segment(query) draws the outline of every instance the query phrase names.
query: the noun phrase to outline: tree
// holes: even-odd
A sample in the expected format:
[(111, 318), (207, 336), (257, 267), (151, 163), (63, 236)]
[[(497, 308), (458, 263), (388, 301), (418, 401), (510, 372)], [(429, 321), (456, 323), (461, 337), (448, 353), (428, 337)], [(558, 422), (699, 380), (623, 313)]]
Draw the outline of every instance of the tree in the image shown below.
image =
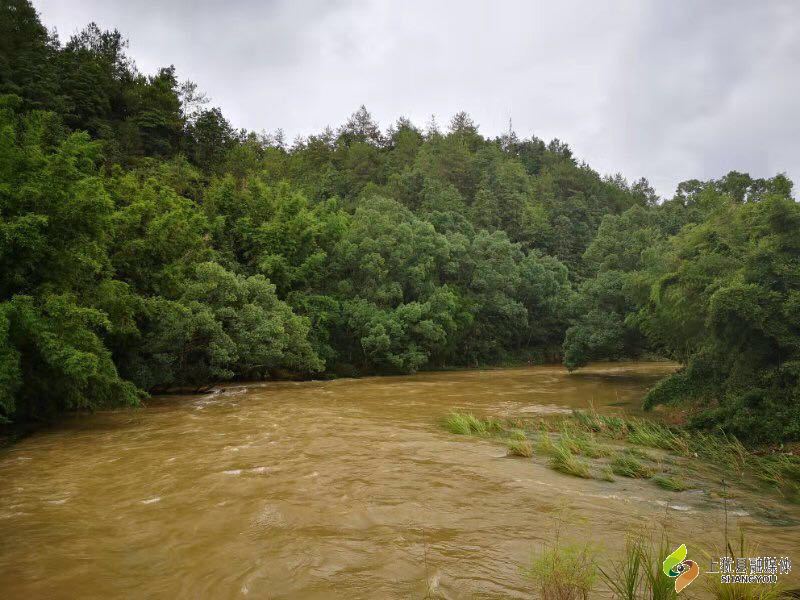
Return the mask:
[(648, 394), (647, 405), (669, 402), (691, 402), (703, 409), (695, 418), (698, 423), (713, 423), (740, 437), (761, 441), (800, 438), (800, 373), (798, 369), (800, 325), (798, 309), (800, 305), (800, 243), (796, 234), (800, 227), (800, 208), (792, 199), (779, 194), (769, 194), (759, 201), (738, 206), (735, 202), (721, 208), (706, 223), (686, 229), (672, 240), (670, 253), (666, 256), (667, 272), (653, 283), (652, 299), (643, 310), (642, 326), (649, 335), (658, 339), (667, 353), (686, 364), (686, 369), (667, 379)]
[(200, 112), (194, 122), (189, 124), (186, 134), (186, 149), (193, 162), (204, 172), (208, 174), (218, 174), (221, 170), (228, 152), (235, 142), (234, 130), (217, 107)]
[(349, 145), (356, 142), (378, 146), (382, 145), (383, 139), (379, 126), (374, 120), (371, 114), (364, 105), (361, 105), (357, 111), (353, 113), (345, 124), (339, 130), (339, 142), (345, 145)]

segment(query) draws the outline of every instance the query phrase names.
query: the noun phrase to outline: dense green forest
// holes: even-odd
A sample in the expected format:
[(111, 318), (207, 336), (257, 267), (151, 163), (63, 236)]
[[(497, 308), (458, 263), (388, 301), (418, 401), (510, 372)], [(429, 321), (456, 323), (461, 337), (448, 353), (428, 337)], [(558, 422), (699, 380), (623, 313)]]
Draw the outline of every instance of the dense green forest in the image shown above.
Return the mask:
[(4, 1), (0, 18), (0, 418), (10, 421), (49, 419), (64, 410), (138, 403), (147, 393), (226, 380), (321, 374), (403, 373), (432, 368), (562, 360), (572, 370), (593, 360), (662, 355), (685, 366), (650, 392), (646, 403), (681, 405), (695, 425), (718, 428), (758, 443), (800, 439), (800, 212), (786, 176), (758, 180), (736, 171), (714, 181), (684, 181), (671, 199), (660, 200), (645, 179), (629, 185), (621, 176), (604, 177), (575, 159), (566, 143), (515, 136), (483, 137), (468, 115), (459, 113), (441, 130), (433, 120), (423, 129), (402, 117), (384, 133), (362, 106), (341, 127), (287, 143), (280, 131), (269, 136), (235, 129), (190, 81), (181, 83), (173, 66), (147, 76), (136, 69), (120, 33), (90, 26), (64, 43), (47, 30), (27, 0)]

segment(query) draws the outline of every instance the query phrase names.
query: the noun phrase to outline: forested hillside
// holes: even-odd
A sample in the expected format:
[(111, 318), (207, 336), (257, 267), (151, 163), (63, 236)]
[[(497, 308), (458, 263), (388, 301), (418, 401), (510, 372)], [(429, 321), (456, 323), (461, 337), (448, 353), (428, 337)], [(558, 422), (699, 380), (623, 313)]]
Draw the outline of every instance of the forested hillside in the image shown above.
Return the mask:
[(566, 143), (515, 136), (484, 138), (468, 115), (460, 112), (441, 128), (433, 121), (422, 128), (402, 118), (383, 132), (363, 106), (340, 127), (289, 142), (280, 133), (260, 134), (234, 129), (191, 82), (181, 82), (172, 66), (150, 75), (140, 73), (126, 53), (122, 35), (90, 26), (64, 43), (48, 32), (27, 0), (4, 1), (0, 18), (0, 417), (9, 420), (47, 419), (64, 410), (136, 403), (148, 392), (200, 386), (218, 381), (316, 374), (404, 373), (427, 368), (561, 360), (574, 369), (590, 360), (657, 355), (678, 360), (687, 367), (651, 391), (647, 403), (682, 403), (699, 425), (716, 426), (759, 442), (800, 437), (800, 213), (784, 175), (763, 181), (735, 172), (712, 182), (685, 181), (671, 200), (660, 201), (645, 179), (629, 185), (622, 177), (603, 177), (575, 159)]

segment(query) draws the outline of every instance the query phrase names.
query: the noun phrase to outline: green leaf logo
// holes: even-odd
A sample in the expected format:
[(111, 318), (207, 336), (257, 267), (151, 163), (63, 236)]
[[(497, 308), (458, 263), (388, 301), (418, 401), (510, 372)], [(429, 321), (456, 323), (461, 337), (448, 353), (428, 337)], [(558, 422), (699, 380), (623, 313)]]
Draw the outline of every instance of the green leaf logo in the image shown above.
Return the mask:
[(670, 577), (677, 577), (679, 573), (673, 569), (685, 560), (688, 552), (685, 544), (683, 544), (663, 560), (662, 569), (664, 574)]

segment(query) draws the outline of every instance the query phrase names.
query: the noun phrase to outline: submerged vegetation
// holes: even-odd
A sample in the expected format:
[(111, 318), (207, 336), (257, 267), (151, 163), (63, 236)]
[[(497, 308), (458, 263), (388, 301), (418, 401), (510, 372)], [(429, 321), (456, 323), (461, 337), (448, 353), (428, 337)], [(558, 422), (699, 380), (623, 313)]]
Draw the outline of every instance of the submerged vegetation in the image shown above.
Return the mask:
[(657, 475), (653, 477), (653, 482), (660, 487), (670, 491), (684, 491), (690, 488), (681, 478), (675, 476), (661, 475)]
[[(444, 426), (452, 433), (463, 435), (479, 435), (502, 430), (503, 427), (501, 422), (495, 419), (480, 419), (471, 414), (454, 412), (447, 416), (444, 422)], [(518, 432), (511, 432), (515, 439), (520, 439)]]
[(591, 474), (587, 463), (574, 455), (569, 448), (559, 443), (554, 445), (551, 453), (550, 464), (551, 468), (562, 473), (582, 478), (590, 478)]
[(507, 442), (508, 456), (532, 457), (534, 453), (533, 445), (528, 439), (521, 440), (512, 438)]
[[(46, 420), (66, 410), (137, 404), (148, 392), (196, 388), (221, 380), (331, 374), (397, 373), (449, 366), (563, 360), (571, 370), (592, 360), (657, 355), (677, 360), (684, 368), (652, 389), (646, 403), (679, 405), (694, 426), (722, 430), (750, 443), (800, 440), (800, 215), (788, 178), (755, 179), (735, 171), (717, 180), (683, 182), (672, 199), (660, 200), (645, 179), (631, 184), (619, 176), (603, 177), (576, 159), (563, 141), (519, 138), (514, 132), (485, 138), (467, 114), (458, 113), (444, 131), (433, 120), (424, 130), (403, 117), (383, 132), (363, 106), (342, 126), (287, 143), (281, 132), (261, 135), (235, 129), (190, 81), (181, 83), (173, 66), (148, 75), (135, 68), (121, 33), (90, 26), (63, 42), (45, 28), (28, 0), (12, 0), (0, 6), (0, 420)], [(677, 452), (685, 441), (638, 424), (627, 429), (632, 442)], [(596, 459), (603, 455), (584, 438), (563, 441), (570, 453)], [(605, 432), (622, 424), (610, 419), (596, 424)], [(476, 422), (452, 423), (469, 434)]]
[(748, 450), (735, 437), (699, 432), (692, 432), (654, 421), (616, 416), (603, 415), (593, 411), (573, 411), (571, 415), (525, 420), (518, 419), (502, 420), (494, 418), (482, 419), (471, 414), (451, 413), (444, 424), (450, 432), (505, 440), (509, 456), (525, 457), (538, 456), (545, 458), (550, 468), (567, 475), (611, 481), (616, 477), (651, 480), (653, 484), (669, 491), (680, 492), (693, 488), (689, 476), (698, 480), (719, 479), (718, 473), (722, 470), (724, 481), (773, 490), (790, 502), (800, 502), (800, 457), (789, 452)]
[(652, 470), (632, 455), (623, 452), (614, 457), (610, 464), (611, 470), (615, 475), (632, 478), (648, 478), (652, 476)]

